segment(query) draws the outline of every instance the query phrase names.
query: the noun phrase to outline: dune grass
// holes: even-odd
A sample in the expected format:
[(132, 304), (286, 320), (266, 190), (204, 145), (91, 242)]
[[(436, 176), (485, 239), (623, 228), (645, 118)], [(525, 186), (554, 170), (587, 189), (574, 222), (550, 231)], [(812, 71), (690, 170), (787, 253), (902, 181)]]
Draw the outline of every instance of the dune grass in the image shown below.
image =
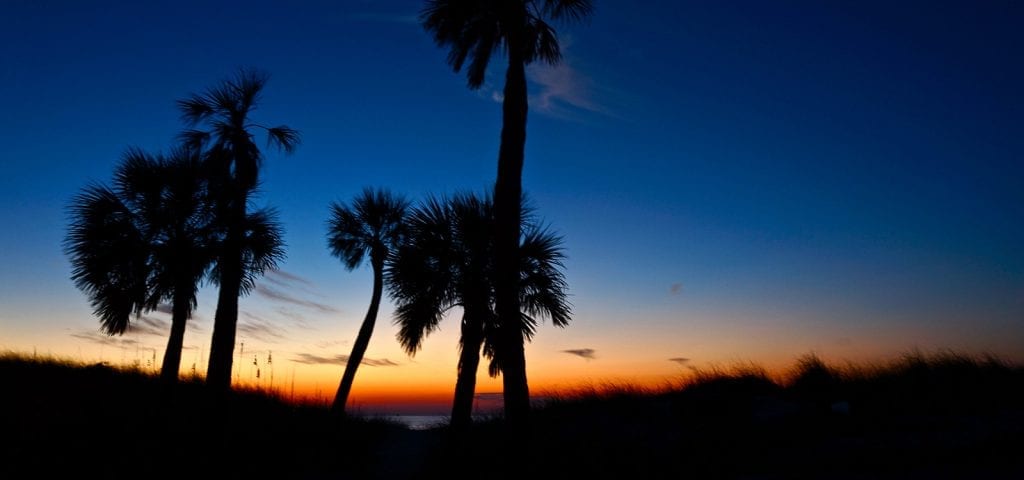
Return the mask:
[(100, 363), (89, 364), (51, 357), (32, 357), (8, 353), (0, 355), (0, 383), (5, 391), (0, 397), (0, 428), (8, 437), (10, 446), (0, 451), (0, 478), (21, 478), (25, 475), (60, 478), (69, 472), (85, 478), (120, 478), (194, 476), (220, 472), (232, 477), (266, 477), (277, 475), (287, 478), (327, 475), (364, 479), (374, 467), (375, 450), (380, 442), (399, 426), (385, 422), (336, 418), (324, 407), (293, 404), (267, 392), (244, 388), (224, 393), (209, 388), (199, 379), (186, 379), (174, 385), (163, 384), (155, 374), (132, 367), (114, 367)]
[(514, 465), (514, 475), (578, 478), (830, 478), (1024, 478), (1024, 368), (986, 356), (912, 352), (892, 362), (869, 365), (830, 365), (813, 355), (801, 356), (791, 370), (774, 375), (750, 363), (728, 368), (694, 369), (689, 376), (657, 389), (626, 384), (597, 385), (547, 396), (535, 409), (523, 457), (510, 464), (503, 457), (509, 435), (499, 415), (477, 423), (466, 435), (456, 438), (444, 428), (414, 433), (387, 422), (337, 418), (321, 405), (296, 405), (268, 392), (245, 388), (227, 393), (210, 390), (200, 379), (188, 379), (170, 388), (148, 371), (74, 362), (57, 358), (0, 354), (0, 376), (5, 392), (0, 398), (0, 428), (16, 441), (0, 455), (0, 477), (49, 476), (71, 470), (107, 478), (196, 475), (218, 472), (232, 477), (337, 478), (406, 478), (503, 476), (502, 466)]
[[(652, 389), (619, 384), (593, 386), (549, 397), (534, 413), (529, 458), (524, 461), (522, 475), (581, 478), (756, 478), (1024, 478), (1024, 458), (1019, 453), (1024, 445), (1024, 369), (988, 356), (971, 356), (947, 351), (929, 355), (913, 351), (891, 362), (868, 365), (829, 365), (813, 354), (800, 357), (791, 370), (774, 375), (752, 363), (726, 368), (696, 369), (673, 385)], [(476, 437), (457, 445), (465, 464), (450, 460), (432, 465), (440, 473), (461, 465), (463, 475), (498, 463), (504, 437), (500, 421), (477, 426)]]

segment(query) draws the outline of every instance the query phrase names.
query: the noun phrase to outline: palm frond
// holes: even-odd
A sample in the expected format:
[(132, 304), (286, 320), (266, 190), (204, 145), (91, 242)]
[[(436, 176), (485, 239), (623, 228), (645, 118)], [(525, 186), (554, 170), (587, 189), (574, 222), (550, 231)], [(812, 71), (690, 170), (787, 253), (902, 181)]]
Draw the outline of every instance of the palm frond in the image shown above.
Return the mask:
[(364, 225), (360, 223), (358, 218), (346, 205), (339, 203), (334, 203), (330, 206), (331, 216), (328, 223), (328, 244), (332, 255), (340, 259), (348, 270), (353, 270), (361, 265), (366, 252), (365, 245), (369, 237)]
[(211, 137), (210, 133), (202, 130), (189, 129), (182, 132), (178, 135), (178, 139), (186, 148), (197, 151), (201, 151), (205, 148)]
[(88, 296), (95, 315), (99, 317), (102, 330), (109, 334), (123, 334), (128, 328), (131, 315), (139, 315), (145, 307), (147, 299), (148, 261), (148, 249), (142, 232), (137, 228), (136, 219), (132, 213), (111, 189), (99, 185), (90, 185), (73, 199), (70, 207), (71, 221), (64, 244), (64, 250), (70, 259), (72, 267), (71, 279), (79, 289)]
[(350, 205), (336, 202), (331, 205), (331, 214), (328, 224), (328, 244), (333, 255), (341, 260), (347, 269), (352, 270), (358, 267), (368, 255), (372, 261), (384, 262), (395, 248), (400, 245), (405, 232), (405, 218), (409, 204), (407, 200), (384, 189), (373, 189), (367, 188), (354, 198)]
[[(493, 21), (478, 21), (473, 24), (472, 32), (466, 35), (466, 41), (473, 46), (465, 48), (466, 53), (470, 55), (470, 63), (467, 72), (468, 86), (472, 89), (476, 89), (482, 86), (486, 77), (486, 70), (493, 52), (501, 45), (502, 39), (498, 23)], [(462, 61), (457, 65), (453, 65), (454, 70), (458, 71)], [(465, 61), (465, 53), (461, 60)]]
[(479, 88), (483, 83), (487, 66), (493, 51), (502, 45), (501, 8), (494, 2), (482, 2), (471, 0), (429, 0), (420, 13), (420, 21), (426, 31), (430, 33), (438, 46), (449, 48), (447, 62), (455, 72), (460, 72), (467, 59), (471, 59), (467, 78), (469, 87), (473, 89)]
[(555, 20), (575, 22), (582, 22), (590, 18), (594, 12), (594, 6), (592, 0), (542, 0), (542, 4), (541, 9), (544, 14)]
[(557, 35), (551, 26), (539, 18), (533, 18), (527, 24), (525, 28), (526, 50), (525, 60), (527, 64), (537, 60), (542, 61), (550, 65), (554, 65), (561, 61), (562, 57), (558, 40)]
[(191, 94), (189, 98), (177, 101), (178, 108), (181, 112), (181, 119), (188, 127), (192, 127), (205, 120), (215, 113), (213, 107), (203, 95)]
[(269, 78), (269, 74), (253, 68), (241, 68), (229, 83), (235, 90), (234, 95), (237, 99), (237, 105), (239, 110), (244, 111), (251, 111), (259, 102), (261, 92)]
[(394, 317), (394, 323), (400, 327), (396, 337), (403, 349), (408, 355), (413, 356), (421, 349), (424, 339), (439, 328), (440, 322), (446, 310), (442, 308), (431, 299), (423, 297), (413, 301), (401, 304), (396, 307)]
[(550, 318), (555, 326), (564, 327), (570, 322), (571, 306), (568, 300), (568, 286), (563, 272), (564, 264), (563, 238), (542, 227), (537, 226), (526, 230), (520, 248), (520, 303), (524, 313), (535, 324), (535, 318)]
[(264, 208), (247, 214), (244, 229), (245, 234), (242, 244), (242, 273), (241, 292), (246, 295), (254, 288), (256, 280), (268, 270), (276, 268), (285, 255), (283, 236), (283, 229), (277, 219), (278, 215), (274, 209)]
[(289, 154), (293, 153), (301, 140), (300, 134), (297, 130), (281, 125), (283, 126), (272, 127), (267, 129), (267, 142), (268, 146), (274, 145)]
[(114, 179), (115, 190), (119, 197), (128, 204), (130, 208), (140, 211), (140, 215), (144, 218), (149, 218), (153, 216), (144, 212), (157, 212), (161, 199), (161, 192), (164, 186), (162, 158), (148, 153), (133, 146), (125, 151), (119, 164), (115, 170)]

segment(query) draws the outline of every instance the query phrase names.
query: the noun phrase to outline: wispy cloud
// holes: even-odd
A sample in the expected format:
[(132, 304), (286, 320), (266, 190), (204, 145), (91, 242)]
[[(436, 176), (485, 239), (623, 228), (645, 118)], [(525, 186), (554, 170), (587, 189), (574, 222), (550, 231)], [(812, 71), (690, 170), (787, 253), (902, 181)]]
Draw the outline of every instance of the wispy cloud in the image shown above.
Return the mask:
[(669, 290), (670, 295), (676, 296), (677, 295), (681, 294), (683, 287), (682, 283), (674, 283), (670, 285)]
[(267, 271), (264, 278), (280, 285), (287, 285), (292, 283), (299, 284), (311, 287), (314, 286), (313, 282), (302, 277), (280, 269), (273, 269)]
[(563, 350), (560, 352), (566, 353), (580, 357), (588, 360), (592, 360), (596, 358), (596, 351), (591, 348), (582, 348), (580, 349), (573, 349)]
[[(311, 364), (347, 365), (350, 356), (341, 354), (332, 356), (322, 356), (306, 353), (298, 353), (296, 358), (292, 358), (291, 361), (302, 364)], [(388, 359), (372, 359), (364, 357), (361, 364), (368, 366), (398, 366), (401, 365)]]
[(681, 366), (685, 365), (689, 363), (691, 359), (690, 358), (680, 357), (672, 357), (674, 358), (669, 358), (668, 361), (676, 363)]
[(295, 327), (307, 330), (316, 330), (306, 319), (302, 314), (294, 311), (285, 307), (275, 307), (274, 311), (282, 316), (292, 320), (292, 323)]
[(600, 87), (592, 78), (579, 68), (575, 59), (570, 53), (572, 42), (571, 37), (564, 37), (561, 42), (562, 60), (554, 66), (541, 62), (536, 62), (527, 68), (527, 79), (539, 86), (539, 91), (529, 98), (531, 110), (543, 114), (565, 120), (582, 121), (586, 113), (597, 114), (610, 117), (619, 117), (610, 108), (599, 99), (606, 90)]
[[(614, 91), (600, 85), (581, 69), (569, 51), (572, 42), (570, 37), (562, 38), (562, 60), (554, 66), (541, 62), (536, 62), (527, 67), (526, 73), (528, 81), (536, 85), (530, 89), (537, 92), (529, 96), (529, 104), (531, 111), (563, 120), (581, 122), (587, 119), (588, 114), (593, 114), (622, 119), (607, 103)], [(502, 82), (486, 81), (477, 94), (498, 103), (503, 102)]]
[(265, 285), (260, 284), (254, 289), (258, 294), (266, 298), (308, 308), (319, 311), (323, 313), (337, 313), (339, 310), (331, 306), (310, 300), (296, 297), (292, 295)]
[(304, 321), (305, 317), (301, 314), (285, 307), (275, 307), (274, 310), (278, 314), (296, 321)]
[(569, 120), (578, 120), (581, 112), (589, 112), (610, 115), (608, 109), (596, 102), (591, 93), (593, 89), (591, 80), (571, 65), (568, 60), (564, 61), (554, 66), (539, 64), (528, 69), (528, 76), (531, 81), (539, 85), (541, 91), (530, 97), (530, 106), (532, 110), (562, 119)]
[(77, 332), (69, 334), (72, 337), (102, 345), (123, 347), (130, 346), (136, 346), (141, 345), (139, 341), (135, 339), (118, 336), (110, 336), (94, 332)]
[(268, 271), (263, 277), (263, 279), (278, 286), (286, 288), (297, 289), (315, 296), (323, 298), (325, 296), (317, 291), (314, 283), (307, 279), (283, 270), (276, 269)]
[[(152, 311), (157, 313), (170, 316), (173, 315), (173, 305), (166, 303), (161, 303)], [(189, 319), (189, 328), (193, 329), (197, 331), (203, 331), (200, 327), (195, 326), (195, 322), (202, 321), (203, 317), (193, 310)], [(168, 331), (169, 327), (167, 327)]]
[(243, 336), (262, 341), (273, 343), (280, 342), (286, 338), (284, 330), (278, 327), (271, 322), (259, 316), (246, 311), (240, 311), (241, 315), (247, 319), (240, 321), (237, 326), (237, 331)]
[(164, 336), (169, 334), (170, 326), (170, 322), (147, 315), (144, 315), (131, 321), (128, 328), (128, 333), (144, 335)]
[(331, 341), (325, 340), (326, 341), (321, 341), (314, 344), (315, 347), (323, 349), (329, 348), (346, 344), (348, 342), (344, 340), (335, 340)]

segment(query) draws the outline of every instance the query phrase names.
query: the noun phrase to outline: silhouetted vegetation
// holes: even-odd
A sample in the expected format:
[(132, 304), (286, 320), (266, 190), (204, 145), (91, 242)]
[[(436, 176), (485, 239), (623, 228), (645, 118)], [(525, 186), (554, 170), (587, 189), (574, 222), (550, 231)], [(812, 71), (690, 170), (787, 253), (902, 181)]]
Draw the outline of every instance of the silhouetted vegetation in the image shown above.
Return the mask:
[[(773, 378), (755, 365), (731, 369), (697, 370), (678, 385), (656, 390), (625, 386), (603, 386), (547, 398), (532, 415), (531, 447), (519, 474), (547, 478), (1021, 478), (1024, 473), (1024, 458), (1019, 453), (1024, 445), (1024, 368), (995, 360), (948, 353), (930, 356), (915, 353), (886, 365), (833, 367), (810, 355), (799, 360), (797, 367), (784, 378)], [(456, 477), (495, 468), (500, 461), (506, 439), (500, 419), (474, 427), (471, 441), (455, 443), (437, 453), (427, 471)]]
[(420, 15), (423, 27), (431, 34), (438, 45), (449, 49), (448, 64), (458, 73), (469, 60), (466, 70), (469, 88), (476, 89), (483, 85), (487, 68), (494, 53), (507, 56), (507, 68), (502, 100), (503, 112), (494, 203), (495, 234), (494, 239), (496, 309), (499, 341), (495, 346), (502, 351), (503, 385), (505, 413), (510, 420), (526, 422), (530, 408), (519, 292), (519, 247), (521, 222), (522, 172), (524, 159), (528, 102), (525, 66), (536, 61), (554, 65), (561, 60), (561, 52), (556, 33), (549, 21), (582, 21), (591, 15), (593, 8), (590, 0), (516, 0), (500, 2), (479, 2), (452, 0), (428, 0)]
[(175, 149), (167, 156), (154, 156), (137, 149), (128, 149), (117, 169), (113, 189), (100, 185), (89, 186), (72, 201), (72, 219), (64, 247), (71, 260), (73, 280), (78, 288), (87, 294), (104, 332), (112, 335), (125, 333), (131, 327), (131, 317), (155, 310), (164, 302), (170, 302), (172, 316), (171, 329), (161, 371), (165, 381), (176, 381), (180, 367), (181, 351), (187, 322), (196, 306), (197, 288), (213, 259), (212, 253), (216, 242), (206, 190), (206, 182), (198, 155), (188, 150)]
[(254, 70), (240, 70), (236, 75), (201, 94), (195, 94), (178, 102), (183, 119), (189, 128), (179, 136), (188, 148), (201, 153), (207, 173), (216, 222), (223, 232), (217, 245), (216, 264), (212, 279), (219, 287), (206, 381), (225, 389), (230, 386), (238, 313), (238, 298), (253, 288), (255, 279), (274, 266), (282, 254), (280, 229), (273, 220), (273, 212), (265, 211), (249, 214), (250, 199), (259, 182), (259, 170), (264, 156), (254, 141), (254, 130), (264, 130), (268, 144), (290, 153), (299, 144), (299, 132), (287, 126), (266, 127), (253, 121), (250, 116), (260, 102), (260, 96), (269, 76)]
[[(695, 371), (673, 386), (657, 389), (610, 385), (551, 396), (539, 402), (531, 419), (528, 455), (516, 459), (516, 473), (548, 478), (1021, 478), (1024, 468), (1024, 369), (989, 358), (949, 354), (927, 356), (915, 353), (887, 365), (832, 367), (809, 355), (790, 374), (777, 378), (754, 366)], [(0, 354), (0, 378), (6, 389), (0, 400), (0, 424), (10, 442), (0, 455), (0, 477), (16, 478), (72, 471), (85, 479), (96, 473), (104, 478), (206, 474), (214, 471), (231, 477), (336, 478), (473, 478), (481, 473), (500, 478), (513, 476), (500, 462), (508, 441), (501, 417), (474, 424), (465, 436), (448, 437), (446, 428), (412, 432), (394, 424), (333, 416), (325, 406), (291, 405), (264, 391), (236, 391), (226, 395), (197, 381), (183, 381), (173, 388), (140, 371)], [(214, 445), (227, 455), (209, 455)]]
[(341, 260), (345, 267), (351, 271), (360, 266), (368, 256), (373, 273), (373, 287), (370, 305), (346, 363), (346, 367), (333, 403), (333, 410), (343, 413), (358, 368), (362, 361), (372, 335), (383, 291), (383, 278), (385, 265), (395, 248), (401, 243), (405, 233), (405, 219), (408, 203), (404, 198), (392, 194), (386, 190), (365, 189), (350, 205), (335, 203), (331, 205), (331, 216), (328, 227), (328, 244), (332, 254)]
[[(396, 300), (395, 322), (400, 326), (398, 340), (409, 355), (415, 355), (427, 335), (436, 330), (445, 313), (455, 307), (462, 307), (456, 387), (450, 421), (453, 429), (462, 429), (471, 422), (477, 372), (481, 353), (491, 361), (488, 370), (492, 377), (501, 373), (501, 359), (495, 346), (498, 340), (496, 316), (494, 309), (493, 205), (489, 196), (482, 198), (472, 194), (460, 194), (447, 198), (430, 197), (409, 214), (408, 234), (388, 264), (386, 280), (392, 297)], [(570, 311), (561, 261), (563, 257), (560, 238), (526, 217), (521, 247), (520, 287), (523, 337), (532, 338), (540, 318), (550, 318), (554, 325), (562, 327), (568, 324)]]
[(240, 389), (229, 393), (206, 385), (198, 379), (185, 379), (172, 387), (138, 370), (112, 368), (104, 364), (90, 364), (0, 354), (0, 379), (5, 387), (0, 399), (0, 425), (5, 435), (5, 447), (0, 450), (0, 478), (190, 478), (214, 476), (232, 478), (371, 478), (392, 460), (382, 457), (386, 440), (405, 431), (399, 426), (381, 421), (337, 419), (323, 406), (295, 405), (261, 391)]

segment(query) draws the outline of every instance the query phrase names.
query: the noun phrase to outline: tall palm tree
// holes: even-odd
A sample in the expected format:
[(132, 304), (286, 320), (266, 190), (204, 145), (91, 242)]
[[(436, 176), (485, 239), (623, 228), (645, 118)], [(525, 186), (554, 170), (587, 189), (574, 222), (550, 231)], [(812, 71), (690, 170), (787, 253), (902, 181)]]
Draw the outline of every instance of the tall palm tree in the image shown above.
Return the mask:
[(72, 278), (78, 287), (89, 295), (94, 311), (100, 318), (103, 331), (109, 334), (123, 334), (130, 327), (130, 317), (155, 309), (160, 303), (170, 301), (172, 308), (171, 330), (161, 369), (161, 377), (169, 382), (177, 381), (186, 324), (196, 305), (197, 287), (212, 261), (210, 245), (209, 210), (205, 201), (205, 183), (199, 157), (183, 149), (174, 149), (168, 157), (153, 156), (137, 149), (129, 149), (115, 173), (115, 189), (111, 189), (98, 185), (88, 187), (74, 199), (71, 209), (73, 218), (65, 245), (72, 262)]
[(343, 413), (348, 399), (357, 369), (362, 361), (373, 332), (383, 290), (383, 276), (385, 264), (394, 249), (401, 243), (405, 229), (405, 218), (409, 203), (402, 197), (382, 189), (374, 190), (367, 188), (353, 199), (351, 205), (336, 203), (331, 204), (331, 216), (328, 226), (328, 244), (332, 255), (340, 259), (347, 270), (351, 271), (362, 265), (367, 256), (373, 272), (373, 287), (370, 305), (358, 333), (332, 406), (333, 411)]
[(224, 229), (217, 260), (216, 279), (219, 290), (207, 375), (207, 383), (222, 388), (229, 388), (238, 313), (238, 297), (247, 291), (245, 283), (252, 274), (262, 274), (260, 269), (248, 271), (245, 261), (244, 247), (249, 199), (259, 182), (258, 172), (264, 156), (254, 141), (254, 130), (265, 130), (268, 145), (275, 146), (290, 154), (299, 143), (299, 132), (287, 126), (267, 127), (251, 120), (250, 115), (260, 102), (260, 94), (268, 79), (266, 75), (254, 70), (241, 70), (234, 76), (201, 94), (193, 94), (189, 98), (178, 102), (183, 119), (190, 129), (180, 134), (186, 144), (197, 151), (205, 148), (204, 161), (209, 170), (210, 188), (214, 198), (217, 221)]
[[(396, 322), (400, 327), (398, 339), (408, 354), (413, 355), (420, 349), (425, 336), (437, 329), (445, 313), (454, 307), (461, 307), (463, 312), (460, 328), (460, 353), (450, 426), (459, 431), (471, 423), (472, 406), (481, 351), (490, 359), (489, 373), (494, 377), (501, 371), (502, 359), (494, 347), (497, 340), (495, 325), (493, 277), (494, 273), (493, 240), (493, 207), (490, 199), (465, 194), (446, 199), (430, 198), (410, 214), (408, 238), (395, 254), (387, 269), (387, 280), (392, 297), (397, 301)], [(539, 317), (549, 317), (556, 326), (564, 326), (569, 322), (570, 309), (566, 297), (566, 286), (561, 269), (561, 239), (527, 221), (527, 233), (522, 240), (519, 290), (524, 338), (532, 338)]]
[(582, 21), (594, 11), (591, 0), (428, 0), (420, 15), (421, 22), (438, 45), (449, 49), (447, 61), (455, 71), (460, 71), (468, 59), (467, 75), (469, 88), (476, 89), (483, 85), (488, 64), (495, 51), (508, 56), (503, 101), (503, 117), (494, 204), (495, 211), (496, 307), (501, 340), (498, 347), (505, 350), (503, 380), (506, 419), (520, 424), (529, 416), (529, 396), (522, 329), (520, 324), (517, 286), (518, 246), (521, 218), (520, 202), (528, 104), (525, 66), (537, 60), (550, 64), (556, 64), (562, 57), (556, 33), (549, 21)]

